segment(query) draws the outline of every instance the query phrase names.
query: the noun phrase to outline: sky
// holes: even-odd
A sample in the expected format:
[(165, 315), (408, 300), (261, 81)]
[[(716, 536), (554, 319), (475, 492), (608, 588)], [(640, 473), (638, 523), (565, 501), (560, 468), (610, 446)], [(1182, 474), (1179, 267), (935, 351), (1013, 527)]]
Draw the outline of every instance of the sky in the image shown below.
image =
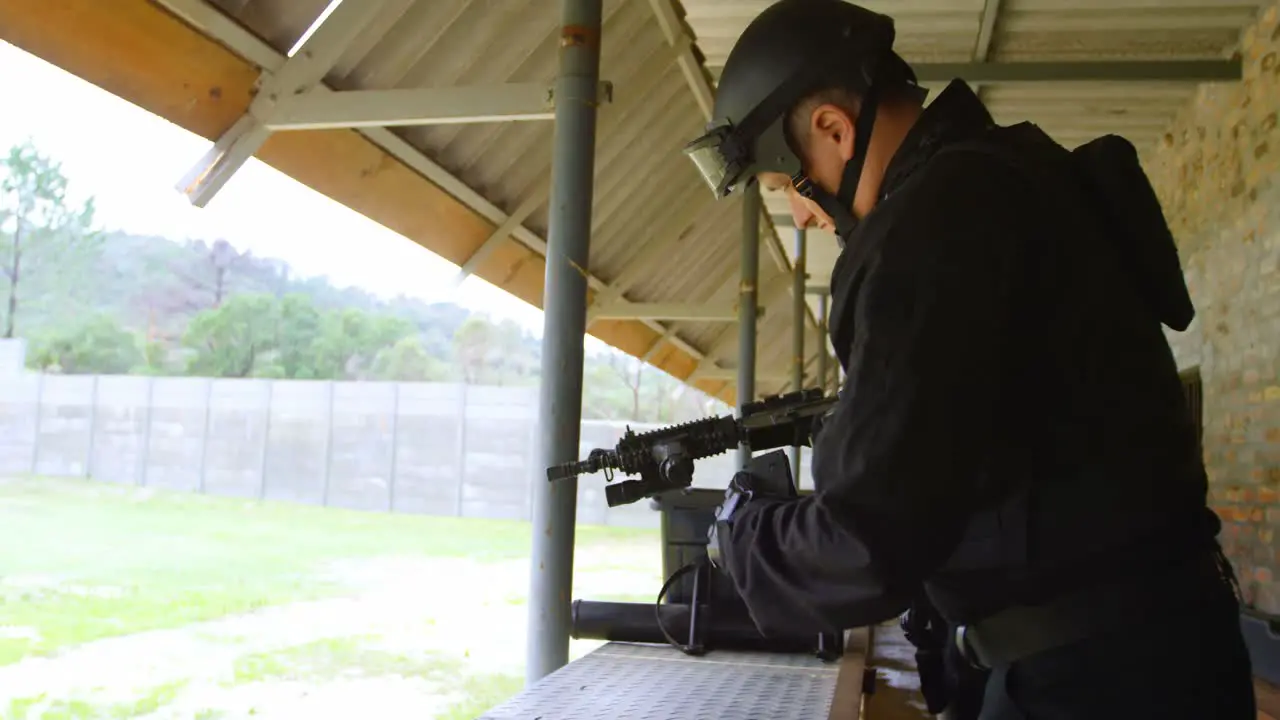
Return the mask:
[[(252, 158), (203, 209), (195, 207), (175, 188), (179, 180), (212, 143), (11, 45), (0, 41), (0, 97), (5, 98), (0, 116), (0, 150), (30, 138), (41, 151), (62, 163), (72, 198), (95, 197), (97, 224), (103, 229), (164, 236), (175, 240), (223, 238), (240, 250), (288, 261), (301, 276), (326, 276), (337, 286), (354, 286), (386, 298), (402, 294), (428, 301), (450, 301), (498, 319), (509, 318), (541, 337), (542, 311), (474, 276), (455, 287), (458, 267), (360, 214), (316, 192)], [(594, 351), (606, 347), (591, 337), (587, 346)]]

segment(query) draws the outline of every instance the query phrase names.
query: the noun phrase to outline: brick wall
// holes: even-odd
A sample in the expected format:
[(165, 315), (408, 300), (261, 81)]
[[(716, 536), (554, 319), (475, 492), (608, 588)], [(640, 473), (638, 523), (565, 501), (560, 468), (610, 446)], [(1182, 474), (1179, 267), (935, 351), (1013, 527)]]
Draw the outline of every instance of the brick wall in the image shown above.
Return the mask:
[(1243, 33), (1244, 82), (1203, 87), (1154, 148), (1146, 149), (1145, 162), (1179, 244), (1181, 257), (1198, 315), (1188, 332), (1168, 334), (1182, 369), (1199, 369), (1203, 385), (1204, 452), (1211, 485), (1211, 503), (1224, 521), (1222, 541), (1237, 570), (1248, 603), (1263, 611), (1280, 614), (1280, 545), (1275, 534), (1280, 525), (1280, 278), (1280, 126), (1280, 26), (1275, 5), (1261, 11), (1256, 24)]

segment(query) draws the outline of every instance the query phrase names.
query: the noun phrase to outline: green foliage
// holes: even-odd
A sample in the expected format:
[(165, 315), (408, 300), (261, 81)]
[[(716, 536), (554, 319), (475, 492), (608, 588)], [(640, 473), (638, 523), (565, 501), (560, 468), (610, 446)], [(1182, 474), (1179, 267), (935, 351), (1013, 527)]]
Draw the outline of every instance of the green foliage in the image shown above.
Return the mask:
[(277, 341), (278, 361), (284, 377), (299, 379), (317, 379), (314, 358), (314, 350), (320, 335), (322, 317), (309, 296), (297, 292), (286, 295), (281, 301), (279, 313), (280, 321)]
[(134, 372), (138, 374), (151, 375), (164, 375), (166, 370), (167, 351), (164, 345), (157, 341), (149, 341), (144, 344), (143, 350), (145, 365), (140, 368), (136, 368)]
[[(91, 229), (94, 211), (92, 198), (77, 208), (67, 199), (67, 181), (59, 163), (39, 152), (29, 140), (11, 148), (0, 164), (0, 277), (4, 284), (3, 338), (15, 337), (19, 307), (23, 304), (23, 296), (57, 298), (75, 293), (79, 289), (69, 283), (68, 265), (79, 265), (90, 256), (98, 237)], [(27, 279), (37, 270), (44, 270), (49, 283), (43, 288), (31, 287)]]
[(368, 377), (368, 371), (378, 353), (383, 349), (410, 335), (413, 331), (412, 324), (401, 318), (383, 315), (376, 315), (352, 308), (325, 313), (320, 326), (320, 332), (312, 348), (318, 377), (329, 379), (363, 379)]
[(28, 362), (32, 368), (51, 373), (80, 374), (128, 374), (146, 361), (136, 336), (122, 327), (113, 317), (103, 313), (96, 313), (65, 329), (36, 340), (32, 348)]
[(481, 383), (481, 378), (490, 364), (496, 350), (494, 329), (487, 319), (479, 316), (471, 316), (456, 330), (453, 339), (454, 355), (461, 368), (464, 381), (470, 384)]
[(231, 297), (219, 307), (199, 313), (191, 322), (182, 342), (194, 351), (188, 367), (192, 375), (240, 378), (262, 376), (261, 370), (268, 370), (268, 354), (276, 349), (279, 311), (275, 298), (264, 294), (244, 294)]
[(667, 374), (635, 358), (616, 353), (587, 356), (584, 366), (583, 419), (626, 420), (659, 423), (671, 423), (728, 411), (725, 407), (709, 400), (706, 396), (686, 386)]
[(494, 327), (493, 342), (496, 353), (492, 360), (495, 385), (523, 385), (535, 381), (540, 371), (539, 348), (526, 343), (527, 337), (517, 324), (510, 320), (505, 319)]
[(507, 319), (495, 324), (485, 315), (471, 315), (459, 326), (452, 339), (453, 357), (464, 381), (471, 384), (521, 385), (536, 381), (539, 371), (538, 348), (528, 343), (528, 337), (519, 326)]
[(372, 378), (384, 381), (419, 382), (441, 382), (453, 380), (453, 375), (447, 363), (431, 355), (424, 346), (422, 339), (416, 336), (407, 336), (399, 340), (393, 345), (380, 351), (375, 358), (372, 370)]

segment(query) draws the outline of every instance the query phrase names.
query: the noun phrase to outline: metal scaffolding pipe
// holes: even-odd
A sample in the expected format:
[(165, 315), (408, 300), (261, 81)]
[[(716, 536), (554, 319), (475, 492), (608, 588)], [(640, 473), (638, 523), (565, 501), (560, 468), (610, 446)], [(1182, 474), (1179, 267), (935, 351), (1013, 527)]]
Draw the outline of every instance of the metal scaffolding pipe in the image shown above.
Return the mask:
[[(760, 235), (759, 228), (762, 202), (758, 184), (752, 184), (745, 191), (743, 201), (742, 240), (739, 299), (739, 347), (737, 393), (737, 404), (740, 417), (743, 404), (753, 401), (755, 394), (755, 381), (757, 322), (757, 293)], [(750, 449), (744, 445), (739, 447), (737, 460), (740, 468), (745, 468), (751, 456)]]
[(827, 330), (827, 294), (822, 292), (818, 295), (817, 362), (816, 374), (819, 386), (823, 388), (824, 394), (828, 392), (830, 385), (830, 379), (828, 375)]
[[(550, 195), (544, 291), (544, 332), (542, 344), (539, 420), (540, 431), (539, 466), (546, 467), (577, 459), (580, 431), (588, 282), (582, 269), (588, 267), (596, 131), (602, 0), (561, 0), (561, 32), (553, 141), (553, 169)], [(571, 624), (571, 599), (577, 487), (576, 480), (562, 480), (552, 485), (540, 474), (541, 482), (535, 482), (532, 503), (532, 542), (528, 632), (526, 652), (526, 684), (531, 684), (567, 664)]]
[[(805, 228), (796, 228), (793, 271), (793, 304), (792, 373), (792, 390), (797, 391), (803, 390), (805, 361), (804, 340), (806, 316), (806, 268), (807, 234)], [(800, 467), (802, 450), (801, 446), (797, 445), (791, 448), (792, 476), (798, 488), (801, 474)]]

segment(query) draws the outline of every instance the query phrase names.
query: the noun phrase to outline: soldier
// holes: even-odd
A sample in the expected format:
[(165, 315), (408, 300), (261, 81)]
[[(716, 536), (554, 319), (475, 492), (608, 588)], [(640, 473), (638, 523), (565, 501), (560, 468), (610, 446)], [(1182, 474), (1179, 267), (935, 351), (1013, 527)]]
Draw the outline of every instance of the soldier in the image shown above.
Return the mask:
[(750, 497), (713, 526), (711, 542), (762, 632), (830, 630), (880, 623), (903, 613), (922, 585), (972, 663), (990, 670), (981, 717), (1098, 720), (1141, 717), (1252, 720), (1255, 716), (1250, 664), (1238, 623), (1239, 597), (1231, 568), (1217, 544), (1218, 518), (1206, 507), (1207, 479), (1163, 325), (1184, 331), (1193, 314), (1171, 235), (1131, 145), (1113, 135), (1068, 152), (1029, 122), (1001, 128), (965, 82), (953, 81), (928, 105), (911, 68), (893, 50), (893, 20), (840, 0), (782, 0), (760, 13), (736, 42), (718, 84), (713, 124), (686, 150), (718, 197), (754, 184), (788, 193), (797, 225), (831, 228), (843, 243), (831, 282), (831, 338), (847, 378), (813, 443), (814, 494), (799, 499), (752, 496), (750, 474), (740, 473), (729, 487)]

